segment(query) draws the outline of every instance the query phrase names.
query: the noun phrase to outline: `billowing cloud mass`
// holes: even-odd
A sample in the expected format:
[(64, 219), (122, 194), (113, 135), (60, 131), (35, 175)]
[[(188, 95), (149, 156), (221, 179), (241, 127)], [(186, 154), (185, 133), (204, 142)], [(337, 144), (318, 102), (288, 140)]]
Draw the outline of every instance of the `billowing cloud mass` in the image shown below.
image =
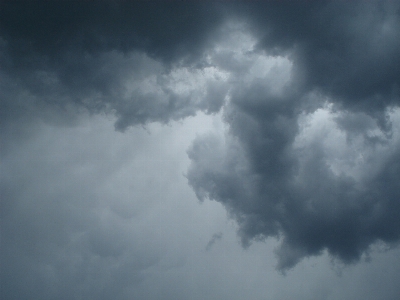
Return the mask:
[[(371, 254), (375, 248), (396, 248), (400, 237), (400, 1), (138, 1), (10, 1), (0, 1), (0, 26), (1, 242), (1, 299), (260, 299), (263, 294), (259, 289), (251, 297), (227, 279), (244, 274), (246, 262), (237, 263), (238, 250), (227, 249), (230, 242), (229, 230), (222, 226), (221, 207), (226, 209), (244, 248), (263, 240), (262, 246), (274, 243), (278, 270), (285, 272), (309, 257), (321, 257), (324, 253), (348, 266)], [(312, 297), (302, 293), (304, 299), (328, 299), (329, 293), (322, 289)], [(247, 289), (260, 280), (255, 275), (248, 277)], [(270, 299), (292, 298), (288, 294), (276, 292)], [(396, 299), (398, 290), (392, 288), (385, 299)], [(194, 209), (196, 197), (206, 203)], [(344, 299), (337, 290), (331, 299)], [(218, 290), (215, 282), (220, 282), (224, 289)], [(146, 279), (159, 284), (155, 289)], [(261, 265), (253, 260), (248, 265)]]
[(85, 110), (91, 113), (113, 113), (119, 117), (115, 125), (118, 130), (125, 130), (129, 125), (145, 124), (152, 121), (166, 122), (193, 115), (199, 110), (211, 113), (218, 111), (222, 104), (224, 85), (215, 85), (221, 79), (212, 67), (202, 66), (199, 60), (211, 39), (214, 30), (221, 20), (221, 16), (217, 15), (204, 4), (177, 2), (172, 5), (161, 1), (101, 1), (95, 4), (85, 1), (7, 1), (2, 3), (1, 16), (1, 81), (3, 109), (2, 114), (2, 123), (8, 124), (8, 120), (39, 118), (52, 121), (56, 119), (71, 119), (76, 113)]
[[(255, 30), (256, 43), (242, 55), (248, 59), (245, 71), (233, 73), (235, 85), (230, 92), (230, 100), (224, 112), (229, 129), (224, 137), (209, 136), (197, 139), (188, 153), (193, 162), (188, 174), (189, 181), (200, 199), (211, 198), (224, 204), (240, 225), (240, 234), (245, 245), (254, 239), (262, 239), (273, 235), (282, 241), (277, 253), (279, 259), (278, 268), (284, 270), (293, 266), (304, 257), (319, 254), (324, 250), (347, 263), (357, 261), (375, 242), (382, 241), (390, 245), (396, 244), (400, 237), (400, 191), (398, 185), (400, 177), (399, 125), (400, 43), (400, 7), (398, 2), (353, 2), (346, 4), (336, 1), (332, 3), (319, 2), (301, 3), (269, 3), (261, 5), (244, 4), (245, 18)], [(271, 61), (273, 68), (259, 67), (262, 59)]]

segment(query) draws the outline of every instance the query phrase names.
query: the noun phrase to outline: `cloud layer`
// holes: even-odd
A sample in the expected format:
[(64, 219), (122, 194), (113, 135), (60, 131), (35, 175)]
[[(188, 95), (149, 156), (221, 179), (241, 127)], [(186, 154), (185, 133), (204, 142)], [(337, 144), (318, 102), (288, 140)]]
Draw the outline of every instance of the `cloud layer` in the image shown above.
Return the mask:
[[(325, 249), (333, 256), (346, 263), (357, 261), (377, 241), (392, 245), (397, 244), (400, 237), (400, 214), (398, 181), (400, 177), (399, 160), (399, 91), (400, 75), (398, 67), (400, 38), (398, 34), (400, 26), (399, 2), (345, 3), (333, 2), (243, 4), (239, 5), (254, 35), (255, 44), (242, 53), (244, 67), (241, 71), (232, 73), (231, 80), (236, 83), (230, 91), (230, 100), (226, 105), (224, 112), (229, 129), (224, 137), (210, 136), (198, 138), (188, 152), (193, 164), (188, 173), (189, 182), (200, 199), (210, 198), (223, 203), (240, 225), (240, 232), (244, 246), (252, 240), (274, 236), (282, 241), (278, 250), (278, 269), (285, 270), (294, 266), (304, 257), (320, 254)], [(275, 67), (257, 69), (262, 59)]]
[[(53, 122), (57, 119), (69, 122), (81, 112), (114, 114), (118, 116), (116, 128), (124, 131), (128, 126), (157, 121), (163, 123), (193, 115), (199, 110), (211, 113), (218, 111), (224, 99), (223, 85), (217, 84), (220, 79), (211, 68), (204, 68), (199, 61), (222, 17), (207, 5), (199, 3), (181, 3), (148, 2), (104, 1), (94, 4), (89, 2), (47, 1), (7, 1), (2, 3), (1, 16), (0, 50), (1, 56), (2, 119), (3, 127), (7, 126), (9, 120), (19, 119), (23, 122), (37, 118)], [(201, 73), (207, 74), (199, 80)]]
[[(212, 199), (222, 204), (238, 224), (238, 232), (244, 246), (271, 237), (279, 239), (278, 270), (286, 271), (306, 257), (319, 255), (325, 251), (346, 263), (356, 262), (378, 243), (391, 247), (400, 241), (400, 109), (400, 1), (378, 1), (236, 2), (102, 1), (95, 4), (88, 1), (2, 1), (0, 5), (0, 117), (2, 148), (1, 196), (2, 262), (6, 276), (2, 275), (6, 296), (17, 293), (19, 299), (27, 299), (34, 290), (38, 299), (49, 299), (63, 294), (67, 299), (92, 298), (131, 299), (130, 288), (139, 284), (148, 270), (163, 267), (167, 269), (185, 264), (180, 256), (185, 243), (174, 234), (193, 221), (183, 213), (179, 222), (163, 219), (163, 212), (180, 211), (173, 197), (185, 198), (188, 193), (179, 181), (181, 168), (174, 167), (186, 159), (170, 153), (187, 145), (176, 136), (157, 136), (159, 144), (148, 145), (138, 132), (128, 144), (120, 132), (112, 134), (91, 119), (98, 115), (115, 120), (116, 131), (128, 131), (129, 127), (182, 120), (199, 113), (214, 114), (222, 111), (225, 130), (197, 136), (187, 153), (191, 161), (186, 177), (199, 199)], [(213, 231), (199, 248), (211, 253), (227, 235)], [(140, 210), (153, 211), (153, 203), (165, 198), (166, 204), (141, 218)], [(205, 123), (189, 125), (204, 131)]]

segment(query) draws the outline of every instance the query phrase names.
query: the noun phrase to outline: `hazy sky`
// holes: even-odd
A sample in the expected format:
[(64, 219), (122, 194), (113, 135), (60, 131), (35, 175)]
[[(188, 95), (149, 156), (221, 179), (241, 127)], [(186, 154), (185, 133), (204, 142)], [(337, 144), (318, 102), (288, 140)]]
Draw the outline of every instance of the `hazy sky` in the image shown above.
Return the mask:
[(0, 1), (0, 80), (1, 176), (0, 299), (36, 300), (59, 299), (195, 299), (262, 299), (397, 300), (400, 294), (400, 130), (400, 1), (176, 1), (10, 1)]

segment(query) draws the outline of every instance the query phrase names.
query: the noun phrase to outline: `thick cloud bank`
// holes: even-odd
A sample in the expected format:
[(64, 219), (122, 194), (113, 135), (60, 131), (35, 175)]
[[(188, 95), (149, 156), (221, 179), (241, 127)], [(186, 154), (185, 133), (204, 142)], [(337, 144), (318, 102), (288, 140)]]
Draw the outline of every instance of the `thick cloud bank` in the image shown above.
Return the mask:
[[(270, 237), (277, 237), (282, 243), (277, 250), (279, 270), (287, 270), (304, 258), (326, 252), (346, 263), (356, 262), (377, 243), (394, 247), (400, 240), (400, 23), (400, 1), (250, 1), (238, 2), (178, 1), (0, 1), (0, 111), (2, 172), (1, 179), (2, 266), (7, 271), (1, 276), (9, 296), (15, 292), (20, 299), (27, 299), (36, 286), (48, 286), (48, 290), (36, 291), (39, 299), (50, 299), (64, 293), (66, 298), (103, 298), (132, 299), (131, 294), (122, 292), (141, 281), (143, 274), (159, 264), (158, 239), (152, 244), (148, 223), (167, 231), (167, 225), (142, 221), (130, 208), (131, 192), (141, 199), (162, 199), (169, 186), (169, 201), (174, 197), (172, 179), (181, 178), (173, 164), (164, 168), (146, 156), (158, 143), (145, 147), (137, 161), (153, 163), (151, 176), (141, 176), (148, 166), (132, 167), (128, 173), (121, 172), (123, 165), (133, 160), (129, 149), (143, 146), (140, 134), (126, 146), (120, 132), (117, 138), (107, 131), (68, 133), (75, 123), (86, 127), (90, 114), (114, 118), (117, 131), (124, 131), (131, 126), (182, 120), (199, 112), (213, 114), (222, 111), (226, 131), (199, 136), (188, 150), (191, 163), (187, 173), (189, 183), (199, 199), (211, 199), (222, 203), (239, 225), (239, 233), (244, 245)], [(220, 232), (202, 247), (210, 253), (225, 240)], [(124, 189), (131, 174), (136, 174), (132, 190)], [(161, 137), (164, 152), (171, 146)], [(165, 243), (175, 243), (176, 239), (167, 237)], [(157, 189), (149, 184), (156, 177)], [(113, 200), (118, 194), (124, 201)], [(156, 150), (152, 157), (162, 157)]]
[(199, 110), (211, 113), (218, 111), (224, 99), (223, 85), (216, 85), (220, 79), (213, 69), (198, 63), (222, 17), (215, 14), (209, 5), (181, 2), (173, 3), (142, 1), (100, 1), (95, 3), (84, 1), (6, 1), (2, 1), (0, 13), (1, 26), (0, 41), (2, 122), (6, 127), (10, 120), (20, 119), (22, 123), (37, 118), (52, 122), (56, 119), (70, 122), (77, 114), (86, 111), (90, 113), (112, 113), (118, 116), (116, 128), (124, 131), (128, 126), (157, 121), (163, 123), (193, 115)]
[[(192, 162), (187, 176), (199, 199), (209, 198), (223, 203), (240, 225), (240, 235), (245, 246), (253, 240), (272, 236), (281, 239), (281, 246), (277, 249), (278, 269), (284, 270), (293, 267), (304, 257), (321, 254), (325, 250), (345, 263), (356, 262), (376, 242), (383, 242), (387, 245), (397, 244), (400, 238), (400, 143), (399, 103), (400, 95), (400, 4), (395, 1), (346, 2), (328, 2), (245, 4), (238, 4), (256, 41), (242, 52), (242, 69), (231, 73), (233, 85), (224, 113), (228, 129), (224, 137), (212, 135), (198, 138), (188, 152)], [(229, 55), (224, 55), (226, 65), (233, 66), (235, 62)]]

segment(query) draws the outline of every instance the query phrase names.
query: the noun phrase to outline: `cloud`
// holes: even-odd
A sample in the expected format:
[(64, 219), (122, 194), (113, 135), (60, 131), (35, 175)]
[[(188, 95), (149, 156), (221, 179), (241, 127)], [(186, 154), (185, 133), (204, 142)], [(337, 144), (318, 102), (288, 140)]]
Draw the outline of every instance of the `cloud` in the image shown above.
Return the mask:
[(220, 233), (215, 233), (207, 244), (205, 249), (207, 250), (205, 251), (209, 251), (212, 247), (218, 240), (222, 239), (223, 235), (222, 232), (218, 232)]
[[(393, 126), (392, 135), (388, 139), (375, 123), (373, 130), (359, 134), (352, 133), (352, 140), (336, 123), (335, 114), (327, 108), (318, 110), (306, 116), (303, 124), (296, 123), (297, 117), (269, 111), (273, 109), (278, 110), (283, 103), (274, 108), (271, 103), (257, 102), (250, 111), (232, 104), (226, 118), (230, 120), (230, 130), (225, 137), (209, 136), (198, 138), (188, 152), (192, 162), (188, 175), (189, 182), (200, 199), (209, 198), (223, 203), (240, 225), (240, 234), (245, 245), (252, 240), (272, 236), (282, 239), (282, 244), (278, 251), (280, 269), (291, 268), (304, 256), (319, 255), (325, 248), (334, 256), (348, 263), (358, 260), (371, 244), (380, 241), (395, 245), (399, 238), (399, 214), (397, 182), (400, 176), (398, 163), (400, 135), (399, 111), (395, 110), (390, 116)], [(259, 113), (267, 109), (272, 116), (266, 120), (267, 113)], [(370, 142), (375, 137), (382, 142)]]
[[(279, 270), (289, 269), (305, 257), (319, 255), (325, 250), (346, 263), (358, 261), (375, 243), (382, 242), (392, 247), (399, 242), (399, 152), (400, 48), (399, 1), (354, 1), (347, 3), (324, 1), (303, 3), (275, 2), (152, 2), (102, 1), (95, 4), (85, 1), (2, 1), (0, 12), (0, 83), (2, 154), (5, 159), (2, 188), (2, 222), (6, 228), (3, 240), (9, 241), (6, 256), (8, 270), (17, 276), (26, 271), (26, 280), (36, 278), (37, 270), (43, 270), (42, 280), (49, 282), (57, 265), (67, 279), (54, 283), (58, 291), (61, 283), (76, 280), (75, 274), (102, 274), (95, 283), (86, 282), (82, 288), (98, 290), (93, 285), (109, 282), (101, 294), (108, 298), (118, 289), (140, 281), (142, 272), (157, 264), (159, 253), (146, 253), (157, 246), (138, 248), (129, 241), (130, 230), (123, 221), (137, 215), (129, 201), (116, 201), (109, 207), (100, 209), (96, 192), (114, 180), (109, 178), (126, 160), (106, 162), (114, 150), (103, 153), (75, 149), (79, 142), (70, 137), (71, 148), (46, 131), (49, 127), (63, 130), (98, 115), (114, 118), (116, 131), (126, 131), (132, 126), (157, 122), (163, 124), (193, 116), (200, 111), (213, 115), (222, 109), (226, 130), (223, 134), (210, 133), (197, 138), (187, 152), (191, 161), (187, 177), (198, 198), (221, 202), (238, 224), (243, 245), (270, 237), (278, 238), (282, 244), (277, 250)], [(32, 280), (20, 297), (40, 284)], [(110, 201), (116, 191), (103, 191)], [(134, 280), (130, 283), (117, 281), (122, 277)], [(63, 155), (66, 148), (74, 157)], [(65, 257), (53, 257), (64, 251)], [(43, 292), (53, 296), (52, 289)], [(14, 218), (22, 221), (17, 227)], [(144, 238), (139, 232), (135, 239)]]
[[(320, 255), (324, 250), (345, 263), (357, 262), (376, 243), (382, 242), (390, 246), (398, 244), (400, 237), (399, 224), (400, 210), (397, 183), (400, 177), (399, 160), (399, 90), (400, 76), (397, 66), (400, 39), (397, 33), (400, 23), (398, 2), (375, 2), (346, 4), (334, 2), (284, 3), (238, 3), (248, 24), (249, 34), (255, 41), (239, 58), (240, 71), (231, 72), (231, 80), (236, 83), (229, 93), (230, 101), (224, 106), (224, 118), (228, 128), (224, 136), (210, 135), (199, 137), (187, 152), (192, 162), (187, 177), (199, 199), (211, 199), (222, 203), (239, 225), (239, 233), (245, 246), (256, 240), (275, 237), (282, 243), (276, 251), (278, 258), (278, 269), (284, 271), (293, 267), (304, 257)], [(270, 68), (264, 67), (253, 73), (262, 60), (269, 62)]]
[[(77, 126), (60, 127), (42, 123), (35, 134), (15, 145), (9, 145), (10, 151), (3, 154), (0, 173), (1, 266), (1, 296), (5, 299), (77, 299), (81, 298), (118, 299), (132, 299), (138, 289), (146, 292), (139, 298), (144, 299), (154, 291), (154, 286), (149, 287), (155, 274), (165, 278), (181, 269), (185, 264), (191, 252), (201, 252), (215, 229), (211, 221), (218, 222), (223, 208), (217, 214), (214, 207), (200, 207), (182, 175), (189, 162), (184, 152), (199, 127), (212, 128), (211, 117), (203, 115), (186, 120), (188, 127), (174, 121), (169, 127), (151, 123), (148, 127), (151, 134), (141, 128), (131, 128), (126, 133), (115, 132), (111, 121), (99, 116), (88, 117)], [(204, 214), (210, 218), (204, 226)]]
[(400, 24), (399, 17), (400, 5), (398, 1), (354, 1), (350, 3), (342, 3), (335, 1), (316, 1), (304, 3), (292, 3), (283, 1), (279, 3), (272, 2), (249, 4), (240, 3), (243, 11), (247, 11), (248, 17), (247, 21), (253, 24), (259, 40), (258, 47), (266, 50), (273, 55), (288, 55), (292, 58), (295, 65), (294, 76), (309, 90), (317, 90), (333, 97), (335, 102), (342, 104), (347, 108), (372, 112), (378, 110), (383, 110), (387, 105), (399, 105), (399, 80), (400, 74), (398, 69), (399, 59), (398, 50), (400, 46), (400, 37), (399, 32)]
[[(113, 205), (123, 204), (125, 196), (106, 184), (126, 166), (133, 148), (128, 140), (123, 141), (122, 136), (116, 136), (105, 127), (103, 122), (95, 121), (95, 128), (62, 129), (44, 126), (39, 135), (24, 142), (23, 147), (19, 147), (3, 156), (1, 170), (1, 207), (2, 249), (1, 253), (2, 269), (2, 296), (6, 299), (17, 297), (21, 299), (35, 299), (95, 297), (101, 299), (107, 299), (112, 295), (118, 298), (126, 286), (137, 284), (143, 279), (143, 271), (158, 263), (162, 247), (158, 249), (147, 240), (148, 231), (138, 231), (134, 229), (142, 226), (139, 221), (130, 222), (113, 211), (108, 201), (103, 201), (103, 195), (113, 194)], [(134, 210), (137, 215), (141, 214), (137, 198), (132, 196), (131, 207), (126, 207), (124, 211)], [(118, 144), (117, 157), (111, 158), (110, 154), (115, 150)], [(139, 147), (132, 152), (139, 156), (141, 151)], [(137, 187), (137, 196), (141, 192)], [(104, 131), (100, 135), (94, 133)]]
[(225, 95), (223, 81), (214, 69), (201, 64), (203, 52), (208, 48), (214, 32), (219, 26), (223, 18), (211, 4), (178, 2), (173, 5), (163, 2), (150, 2), (102, 1), (96, 4), (88, 2), (31, 1), (6, 1), (1, 4), (1, 30), (0, 35), (1, 83), (2, 127), (8, 129), (10, 122), (25, 123), (38, 119), (48, 122), (66, 124), (73, 122), (84, 112), (92, 114), (102, 113), (117, 115), (116, 129), (123, 131), (129, 126), (154, 122), (166, 123), (170, 120), (176, 120), (193, 115), (200, 110), (209, 113), (216, 113), (223, 103)]

